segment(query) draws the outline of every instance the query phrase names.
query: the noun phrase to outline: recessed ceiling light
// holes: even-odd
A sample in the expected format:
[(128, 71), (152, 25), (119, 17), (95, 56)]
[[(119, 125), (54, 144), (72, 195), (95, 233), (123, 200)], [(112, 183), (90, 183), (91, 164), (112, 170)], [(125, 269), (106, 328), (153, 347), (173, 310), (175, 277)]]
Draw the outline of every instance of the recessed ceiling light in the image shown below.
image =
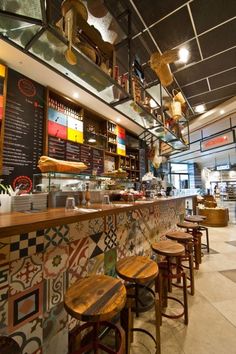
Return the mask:
[(116, 122), (118, 123), (122, 120), (120, 118), (116, 118)]
[(73, 94), (74, 99), (75, 98), (79, 98), (79, 94), (76, 92), (74, 93)]
[(220, 114), (224, 114), (225, 112), (226, 111), (222, 109), (221, 111), (220, 109)]
[(194, 111), (197, 113), (203, 113), (205, 110), (205, 105), (201, 104), (199, 105), (198, 105), (194, 107)]
[(180, 49), (178, 55), (179, 53), (179, 58), (181, 62), (186, 63), (188, 61), (189, 57), (189, 50), (186, 49), (186, 48), (182, 48)]

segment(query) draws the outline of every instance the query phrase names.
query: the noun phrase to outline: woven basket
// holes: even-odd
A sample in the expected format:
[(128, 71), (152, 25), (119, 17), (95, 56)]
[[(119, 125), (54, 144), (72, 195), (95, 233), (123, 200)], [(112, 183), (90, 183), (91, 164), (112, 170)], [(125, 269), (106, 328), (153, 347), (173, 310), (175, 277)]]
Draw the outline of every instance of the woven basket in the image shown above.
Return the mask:
[(175, 89), (172, 90), (173, 99), (176, 101), (180, 102), (182, 106), (183, 105), (186, 103), (184, 102), (186, 102), (184, 97), (183, 96), (182, 92), (179, 91), (179, 92)]
[(171, 115), (173, 119), (178, 120), (182, 115), (181, 103), (178, 101), (173, 100), (170, 105), (170, 109)]

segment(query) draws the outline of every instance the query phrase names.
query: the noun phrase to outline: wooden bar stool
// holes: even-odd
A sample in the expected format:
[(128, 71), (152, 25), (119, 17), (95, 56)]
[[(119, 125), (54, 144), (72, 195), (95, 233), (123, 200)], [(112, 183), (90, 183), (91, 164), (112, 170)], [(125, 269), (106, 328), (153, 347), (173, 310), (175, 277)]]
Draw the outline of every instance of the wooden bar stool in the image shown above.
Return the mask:
[(184, 222), (181, 222), (177, 223), (177, 226), (186, 230), (184, 231), (193, 235), (194, 243), (193, 242), (194, 248), (194, 255), (195, 269), (199, 269), (199, 266), (201, 262), (201, 239), (202, 233), (198, 231), (198, 229), (199, 225), (197, 223), (182, 221)]
[(3, 354), (21, 354), (22, 352), (18, 344), (15, 340), (10, 337), (4, 336), (0, 336), (0, 353)]
[[(194, 285), (194, 277), (193, 256), (193, 236), (190, 234), (180, 231), (168, 231), (166, 234), (166, 238), (172, 240), (172, 241), (176, 241), (181, 244), (185, 247), (185, 255), (181, 257), (181, 260), (182, 267), (189, 269), (189, 277), (186, 278), (190, 280), (190, 285), (186, 286), (191, 289), (190, 294), (194, 295), (195, 290)], [(182, 261), (188, 261), (188, 266), (182, 265)], [(180, 285), (175, 285), (178, 286)]]
[[(158, 265), (152, 260), (146, 257), (142, 256), (132, 256), (130, 257), (126, 257), (118, 261), (116, 265), (116, 271), (119, 277), (127, 282), (126, 286), (127, 288), (127, 298), (131, 300), (127, 307), (131, 307), (131, 311), (136, 313), (136, 316), (138, 316), (140, 312), (144, 312), (146, 308), (142, 301), (140, 297), (140, 290), (143, 289), (152, 295), (153, 299), (152, 306), (155, 305), (156, 329), (156, 335), (155, 339), (154, 336), (144, 328), (134, 328), (132, 324), (127, 328), (126, 324), (126, 332), (127, 354), (130, 350), (130, 344), (132, 340), (132, 332), (137, 331), (145, 333), (152, 338), (155, 343), (156, 347), (156, 353), (159, 354), (160, 352), (160, 311), (158, 295), (150, 288), (146, 284), (151, 281), (156, 279), (159, 272)], [(148, 310), (150, 307), (148, 305)]]
[[(126, 302), (126, 291), (125, 287), (120, 280), (106, 275), (92, 275), (81, 279), (69, 288), (65, 294), (64, 305), (67, 312), (73, 317), (87, 323), (77, 326), (70, 334), (70, 339), (69, 341), (70, 349), (69, 353), (74, 354), (84, 353), (92, 350), (96, 353), (98, 353), (99, 349), (111, 354), (120, 353), (118, 354), (124, 353), (124, 333), (121, 327), (110, 322), (124, 307)], [(114, 330), (115, 336), (116, 349), (114, 350), (103, 344), (99, 338), (102, 330)], [(84, 330), (90, 328), (91, 328), (91, 336), (88, 343), (79, 342), (79, 348), (76, 348), (76, 342)]]
[(207, 219), (207, 217), (205, 216), (198, 215), (194, 215), (192, 216), (186, 216), (184, 220), (187, 221), (192, 222), (196, 222), (198, 225), (199, 226), (198, 231), (202, 232), (203, 230), (205, 233), (206, 239), (206, 243), (201, 243), (201, 247), (207, 249), (208, 254), (210, 252), (209, 239), (209, 235), (208, 228), (206, 226), (200, 225), (203, 221)]
[[(158, 263), (160, 271), (157, 286), (159, 291), (160, 305), (162, 316), (169, 318), (176, 319), (184, 316), (184, 320), (185, 324), (188, 324), (188, 311), (187, 292), (187, 288), (186, 275), (179, 261), (180, 257), (184, 256), (185, 252), (185, 247), (181, 244), (173, 241), (167, 240), (162, 240), (164, 241), (159, 241), (152, 244), (152, 249), (157, 255), (165, 256), (166, 262), (162, 262)], [(166, 291), (166, 282), (168, 282), (168, 289), (170, 292), (173, 279), (181, 279), (183, 284), (183, 301), (180, 300), (173, 296), (168, 296), (168, 291)], [(162, 311), (163, 307), (168, 307), (168, 299), (175, 301), (182, 305), (184, 311), (179, 314), (175, 315), (170, 315)], [(175, 267), (176, 272), (174, 273), (172, 272)], [(172, 261), (175, 257), (176, 262)]]

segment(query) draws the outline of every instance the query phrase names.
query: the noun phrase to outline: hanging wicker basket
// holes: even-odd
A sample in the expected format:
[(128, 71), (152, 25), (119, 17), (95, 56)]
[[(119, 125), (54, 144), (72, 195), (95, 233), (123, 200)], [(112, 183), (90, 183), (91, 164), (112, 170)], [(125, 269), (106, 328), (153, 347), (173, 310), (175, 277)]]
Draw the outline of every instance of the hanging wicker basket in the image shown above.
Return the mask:
[(186, 101), (182, 93), (183, 92), (178, 91), (175, 89), (172, 90), (173, 100), (176, 101), (177, 101), (181, 103), (181, 105), (183, 105), (187, 102)]
[(178, 101), (173, 100), (170, 105), (170, 110), (172, 118), (176, 120), (180, 119), (180, 118), (182, 115), (181, 103)]

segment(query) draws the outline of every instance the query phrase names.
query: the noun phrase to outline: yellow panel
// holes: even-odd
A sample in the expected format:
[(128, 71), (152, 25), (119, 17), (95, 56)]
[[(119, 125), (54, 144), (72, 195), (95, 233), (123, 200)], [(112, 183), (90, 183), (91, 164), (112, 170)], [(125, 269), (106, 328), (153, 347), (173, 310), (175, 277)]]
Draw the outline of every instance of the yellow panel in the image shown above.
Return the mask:
[(0, 75), (1, 77), (5, 77), (6, 73), (6, 67), (4, 65), (0, 64)]
[(67, 128), (67, 138), (68, 140), (80, 143), (83, 143), (83, 132), (80, 132), (80, 131), (69, 128)]
[(120, 149), (122, 148), (117, 147), (117, 154), (124, 156), (126, 156), (126, 150), (124, 149)]

